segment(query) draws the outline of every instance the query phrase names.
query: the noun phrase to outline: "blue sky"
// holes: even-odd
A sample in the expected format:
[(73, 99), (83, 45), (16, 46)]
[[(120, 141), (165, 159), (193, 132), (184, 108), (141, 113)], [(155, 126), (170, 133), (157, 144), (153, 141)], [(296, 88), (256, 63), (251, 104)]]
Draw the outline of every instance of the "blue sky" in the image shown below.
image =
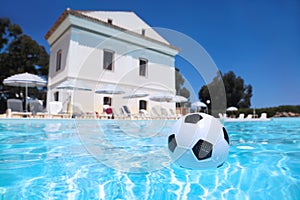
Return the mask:
[[(74, 10), (100, 10), (133, 11), (151, 26), (171, 29), (182, 33), (195, 40), (205, 48), (220, 70), (224, 73), (231, 70), (244, 79), (246, 84), (251, 84), (253, 88), (252, 107), (265, 107), (281, 105), (300, 105), (300, 1), (296, 0), (251, 1), (239, 0), (218, 1), (186, 0), (167, 0), (163, 1), (155, 0), (142, 1), (138, 0), (112, 0), (108, 1), (100, 0), (6, 0), (1, 2), (0, 17), (9, 17), (11, 21), (20, 25), (25, 33), (29, 35), (40, 44), (46, 47), (49, 53), (49, 46), (44, 36), (49, 29), (65, 9), (69, 7)], [(197, 94), (204, 82), (195, 73), (194, 69), (186, 62), (180, 60), (175, 63)]]

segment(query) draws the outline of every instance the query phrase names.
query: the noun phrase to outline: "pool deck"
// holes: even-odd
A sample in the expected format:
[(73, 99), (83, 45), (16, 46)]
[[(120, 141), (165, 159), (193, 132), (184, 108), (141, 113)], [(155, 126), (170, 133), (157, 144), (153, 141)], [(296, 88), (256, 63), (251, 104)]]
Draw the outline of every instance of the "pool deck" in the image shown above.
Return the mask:
[(129, 116), (120, 117), (116, 117), (112, 118), (111, 116), (97, 115), (99, 116), (94, 115), (74, 116), (73, 116), (70, 114), (64, 114), (44, 115), (14, 115), (8, 116), (5, 114), (0, 114), (0, 119), (23, 119), (27, 120), (34, 119), (41, 119), (49, 120), (53, 119), (74, 120), (74, 119), (79, 120), (175, 120), (179, 118), (180, 117), (171, 117), (167, 116), (155, 117), (133, 116), (127, 117)]

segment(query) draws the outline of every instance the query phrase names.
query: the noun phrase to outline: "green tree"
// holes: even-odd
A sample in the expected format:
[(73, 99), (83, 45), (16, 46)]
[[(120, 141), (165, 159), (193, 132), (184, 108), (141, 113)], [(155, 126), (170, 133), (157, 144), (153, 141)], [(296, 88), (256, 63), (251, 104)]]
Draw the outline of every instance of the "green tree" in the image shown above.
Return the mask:
[(225, 88), (227, 104), (226, 107), (233, 106), (240, 108), (249, 108), (251, 105), (252, 90), (252, 86), (250, 85), (246, 85), (245, 86), (244, 81), (239, 75), (238, 77), (231, 71), (228, 72), (223, 75), (220, 72), (221, 76), (222, 77), (215, 77), (212, 82), (207, 85), (202, 86), (198, 94), (201, 101), (206, 102), (206, 101), (211, 99), (209, 91), (208, 87), (209, 88), (211, 88), (215, 90), (219, 90), (214, 86), (221, 81), (222, 80)]
[(252, 91), (252, 87), (251, 85), (247, 85), (245, 88), (244, 96), (242, 100), (239, 105), (241, 109), (242, 108), (250, 108), (251, 104)]
[(180, 89), (180, 95), (185, 97), (188, 98), (190, 97), (190, 91), (185, 87), (184, 87)]
[[(4, 112), (6, 108), (6, 99), (8, 98), (15, 97), (15, 94), (20, 92), (21, 88), (11, 87), (3, 85), (3, 80), (8, 77), (14, 74), (20, 73), (27, 72), (43, 76), (46, 80), (48, 75), (49, 56), (44, 47), (40, 45), (29, 36), (24, 34), (20, 26), (16, 24), (12, 24), (9, 19), (5, 18), (0, 18), (0, 72), (1, 70), (0, 79), (0, 89), (1, 93), (0, 100), (0, 112)], [(30, 92), (31, 96), (41, 99), (45, 99), (46, 95), (46, 89), (40, 90), (36, 88), (30, 88)]]
[(175, 84), (176, 92), (177, 94), (185, 97), (188, 98), (190, 97), (190, 91), (185, 87), (183, 85), (185, 81), (183, 77), (179, 71), (180, 70), (176, 69), (175, 74)]

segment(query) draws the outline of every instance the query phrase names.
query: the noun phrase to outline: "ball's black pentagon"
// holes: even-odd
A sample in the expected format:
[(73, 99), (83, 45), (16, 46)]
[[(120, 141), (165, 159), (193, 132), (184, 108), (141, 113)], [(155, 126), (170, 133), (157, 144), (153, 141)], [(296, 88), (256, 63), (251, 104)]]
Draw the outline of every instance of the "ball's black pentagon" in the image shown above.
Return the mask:
[(229, 139), (228, 134), (225, 128), (223, 126), (223, 132), (224, 138), (227, 142), (229, 145)]
[(186, 117), (184, 121), (184, 123), (189, 123), (196, 124), (202, 119), (204, 118), (200, 115), (198, 114), (193, 114), (186, 116)]
[(209, 142), (205, 141), (201, 139), (194, 145), (194, 147), (192, 149), (194, 154), (198, 160), (203, 160), (211, 157), (212, 155), (212, 151), (213, 145)]
[(169, 136), (168, 139), (168, 147), (171, 152), (175, 152), (174, 151), (177, 146), (177, 143), (175, 138), (175, 134), (173, 134)]

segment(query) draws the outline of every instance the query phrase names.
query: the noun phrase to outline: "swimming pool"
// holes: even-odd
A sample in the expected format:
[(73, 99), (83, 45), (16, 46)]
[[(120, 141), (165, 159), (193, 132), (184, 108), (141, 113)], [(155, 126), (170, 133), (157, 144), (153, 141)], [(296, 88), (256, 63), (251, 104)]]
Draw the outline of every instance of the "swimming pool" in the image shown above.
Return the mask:
[(221, 168), (205, 170), (187, 170), (169, 162), (166, 152), (167, 144), (167, 134), (174, 121), (158, 121), (154, 123), (145, 121), (125, 121), (61, 120), (23, 120), (6, 119), (0, 120), (0, 199), (202, 199), (297, 199), (300, 195), (300, 118), (288, 119), (273, 119), (268, 122), (233, 122), (224, 124), (230, 137), (231, 148), (227, 161)]

